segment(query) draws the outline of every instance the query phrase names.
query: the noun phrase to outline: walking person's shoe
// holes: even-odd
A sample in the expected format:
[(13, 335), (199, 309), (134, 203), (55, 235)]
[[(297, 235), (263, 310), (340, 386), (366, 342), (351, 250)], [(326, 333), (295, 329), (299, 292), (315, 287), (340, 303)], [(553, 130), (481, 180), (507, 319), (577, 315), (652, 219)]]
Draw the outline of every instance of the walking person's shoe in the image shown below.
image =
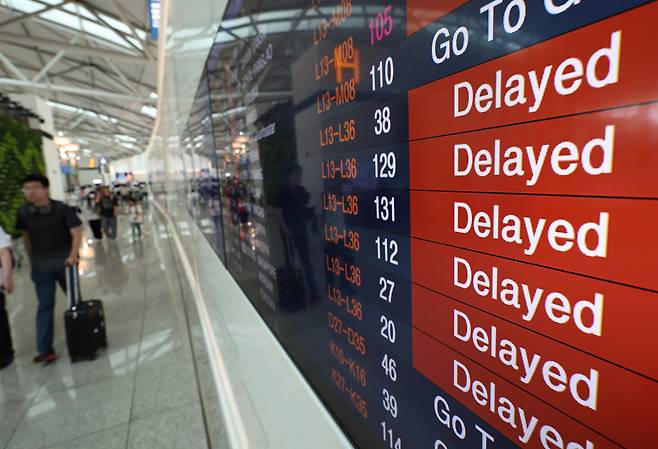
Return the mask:
[(36, 355), (33, 359), (33, 363), (41, 363), (45, 365), (48, 365), (52, 363), (58, 359), (58, 355), (53, 351), (54, 352), (50, 352)]

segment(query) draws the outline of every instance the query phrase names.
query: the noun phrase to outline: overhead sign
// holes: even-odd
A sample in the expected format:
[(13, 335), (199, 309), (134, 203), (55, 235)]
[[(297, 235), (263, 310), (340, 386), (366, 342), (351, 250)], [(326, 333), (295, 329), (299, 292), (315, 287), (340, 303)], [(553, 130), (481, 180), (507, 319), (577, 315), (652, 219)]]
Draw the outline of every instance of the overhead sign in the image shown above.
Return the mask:
[[(652, 57), (658, 38), (658, 0), (477, 0), (297, 0), (262, 2), (230, 1), (210, 57), (219, 62), (202, 75), (184, 136), (187, 142), (216, 141), (223, 152), (214, 160), (198, 146), (181, 155), (186, 175), (186, 206), (229, 271), (358, 449), (590, 449), (657, 448), (655, 430), (658, 419), (658, 359), (656, 352), (658, 213), (658, 58)], [(311, 10), (309, 26), (264, 28), (265, 16), (285, 15), (292, 9)], [(240, 57), (223, 40), (251, 22), (261, 31), (244, 37)], [(290, 100), (270, 103), (264, 92), (286, 94)], [(217, 165), (217, 173), (200, 169), (207, 160)]]
[(152, 40), (157, 40), (159, 35), (160, 22), (161, 14), (161, 9), (160, 0), (148, 0), (148, 11), (150, 31), (150, 35)]

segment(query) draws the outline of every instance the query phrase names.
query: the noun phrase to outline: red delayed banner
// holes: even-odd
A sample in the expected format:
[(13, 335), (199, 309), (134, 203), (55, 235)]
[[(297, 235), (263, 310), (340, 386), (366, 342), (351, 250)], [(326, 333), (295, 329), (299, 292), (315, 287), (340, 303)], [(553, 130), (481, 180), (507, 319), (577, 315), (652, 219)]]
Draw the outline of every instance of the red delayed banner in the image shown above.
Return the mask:
[(532, 265), (416, 239), (411, 239), (412, 281), (464, 303), (629, 369), (658, 380), (658, 358), (649, 356), (655, 352), (655, 318), (658, 314), (658, 303), (655, 293)]
[(658, 165), (658, 104), (622, 108), (582, 115), (410, 142), (410, 188), (421, 190), (447, 190), (515, 193), (537, 193), (658, 198), (658, 184), (655, 179), (655, 169)]
[(415, 369), (502, 433), (520, 447), (531, 449), (547, 449), (543, 442), (552, 441), (562, 441), (562, 447), (573, 449), (605, 449), (620, 448), (620, 446), (531, 395), (499, 376), (473, 362), (418, 330), (413, 329), (413, 365)]
[(411, 140), (598, 110), (658, 100), (658, 58), (648, 56), (647, 51), (658, 39), (658, 3), (651, 3), (584, 28), (580, 29), (409, 91), (409, 127)]
[(469, 0), (443, 0), (439, 2), (435, 0), (407, 0), (407, 35), (410, 35), (446, 15), (458, 7), (466, 3)]
[[(413, 326), (534, 395), (544, 400), (570, 416), (626, 447), (639, 447), (644, 443), (651, 440), (658, 417), (658, 383), (628, 371), (473, 308), (457, 302), (419, 286), (413, 286), (412, 293)], [(619, 392), (620, 385), (624, 390), (623, 395)]]
[(658, 201), (590, 198), (456, 193), (412, 191), (410, 195), (411, 236), (418, 238), (502, 256), (658, 291), (655, 250), (658, 246)]

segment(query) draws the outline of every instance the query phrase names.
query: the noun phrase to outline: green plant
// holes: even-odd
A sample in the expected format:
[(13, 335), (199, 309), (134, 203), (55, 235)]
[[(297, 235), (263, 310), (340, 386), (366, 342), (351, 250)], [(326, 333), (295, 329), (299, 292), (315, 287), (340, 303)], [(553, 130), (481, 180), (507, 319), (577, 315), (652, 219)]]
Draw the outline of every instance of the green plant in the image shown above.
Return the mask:
[(16, 212), (23, 202), (23, 197), (19, 183), (24, 176), (30, 173), (45, 173), (45, 165), (41, 149), (42, 139), (40, 132), (29, 128), (18, 121), (5, 117), (0, 117), (0, 223), (5, 231), (12, 235), (16, 236), (15, 223)]

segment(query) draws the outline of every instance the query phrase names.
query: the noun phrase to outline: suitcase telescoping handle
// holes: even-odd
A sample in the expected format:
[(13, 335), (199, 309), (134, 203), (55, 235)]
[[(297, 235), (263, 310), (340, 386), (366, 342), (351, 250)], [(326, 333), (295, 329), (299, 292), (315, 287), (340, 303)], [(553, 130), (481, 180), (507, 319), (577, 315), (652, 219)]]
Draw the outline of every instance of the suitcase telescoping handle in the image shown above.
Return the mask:
[(67, 297), (69, 301), (69, 305), (71, 309), (75, 309), (80, 301), (79, 277), (77, 264), (75, 265), (66, 265), (66, 287)]

